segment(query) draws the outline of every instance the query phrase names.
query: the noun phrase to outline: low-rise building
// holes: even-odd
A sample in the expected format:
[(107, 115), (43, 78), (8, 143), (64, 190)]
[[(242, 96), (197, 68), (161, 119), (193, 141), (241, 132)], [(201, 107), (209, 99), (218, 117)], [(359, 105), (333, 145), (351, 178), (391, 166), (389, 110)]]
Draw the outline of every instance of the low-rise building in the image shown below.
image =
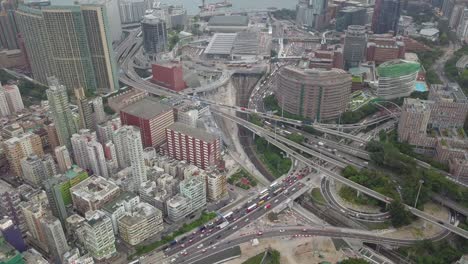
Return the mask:
[(225, 197), (228, 193), (227, 190), (227, 179), (225, 174), (223, 173), (208, 173), (206, 177), (207, 197), (210, 201), (218, 201)]
[(74, 208), (83, 215), (85, 215), (87, 211), (97, 210), (102, 208), (106, 203), (112, 200), (117, 197), (120, 193), (120, 188), (112, 181), (108, 180), (101, 176), (93, 176), (95, 177), (90, 177), (76, 185), (70, 188), (70, 192), (71, 191)]
[(119, 232), (122, 239), (131, 245), (136, 245), (153, 236), (162, 231), (163, 227), (163, 220), (161, 211), (150, 205), (146, 203), (140, 203), (135, 206), (131, 208), (129, 212), (118, 220)]
[(85, 247), (94, 258), (98, 260), (107, 259), (113, 256), (117, 253), (115, 245), (115, 237), (113, 231), (112, 224), (110, 218), (105, 215), (102, 211), (96, 210), (98, 211), (90, 211), (86, 213), (86, 221), (83, 226), (84, 232), (84, 243)]
[(168, 217), (171, 221), (176, 222), (183, 220), (191, 211), (189, 199), (179, 194), (175, 196), (168, 200), (167, 200), (166, 204)]

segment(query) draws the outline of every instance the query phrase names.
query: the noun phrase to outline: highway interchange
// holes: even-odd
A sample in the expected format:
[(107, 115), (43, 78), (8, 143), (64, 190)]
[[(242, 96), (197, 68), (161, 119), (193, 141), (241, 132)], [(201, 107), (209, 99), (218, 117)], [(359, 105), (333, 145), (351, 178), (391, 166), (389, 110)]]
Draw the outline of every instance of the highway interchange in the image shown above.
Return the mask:
[[(242, 119), (219, 110), (234, 110), (238, 113), (257, 114), (261, 117), (295, 126), (310, 125), (320, 131), (350, 139), (362, 144), (367, 143), (365, 139), (345, 133), (339, 130), (349, 129), (380, 123), (394, 117), (387, 115), (361, 124), (347, 125), (304, 124), (303, 122), (281, 117), (264, 112), (264, 108), (251, 106), (258, 106), (265, 96), (269, 86), (274, 82), (275, 78), (266, 78), (264, 88), (258, 88), (253, 94), (249, 103), (249, 109), (233, 106), (227, 106), (198, 98), (196, 99), (214, 106), (213, 113), (220, 115), (245, 127), (267, 140), (287, 153), (295, 159), (317, 169), (317, 171), (388, 204), (391, 199), (344, 178), (323, 166), (319, 165), (290, 148), (291, 147), (325, 162), (341, 168), (353, 162), (324, 155), (323, 151), (310, 144), (306, 147), (270, 131), (254, 125)], [(252, 212), (248, 213), (244, 209), (250, 204), (246, 204), (234, 211), (233, 217), (228, 226), (220, 230), (207, 231), (189, 235), (185, 243), (179, 243), (166, 249), (165, 254), (177, 263), (190, 263), (202, 259), (211, 253), (209, 249), (213, 253), (250, 240), (254, 237), (269, 237), (301, 235), (317, 235), (335, 237), (343, 237), (358, 238), (365, 241), (379, 241), (383, 243), (404, 245), (416, 241), (402, 240), (394, 240), (370, 234), (356, 233), (348, 230), (307, 228), (303, 230), (299, 229), (276, 230), (266, 231), (262, 234), (253, 234), (226, 241), (221, 241), (249, 223), (263, 216), (268, 210), (261, 206)], [(183, 94), (179, 94), (142, 79), (135, 71), (132, 59), (141, 47), (141, 40), (137, 37), (139, 30), (133, 30), (117, 49), (118, 57), (123, 72), (120, 77), (120, 81), (130, 86), (161, 96), (174, 96), (193, 97)], [(417, 216), (462, 236), (468, 239), (468, 232), (457, 227), (448, 221), (435, 218), (407, 205), (407, 209)], [(304, 179), (287, 187), (286, 191), (267, 201), (273, 208), (291, 200), (291, 196), (303, 188), (309, 188)], [(358, 153), (363, 156), (368, 155), (365, 151), (336, 143), (335, 148), (350, 155)], [(380, 220), (389, 216), (385, 213), (380, 214), (364, 215), (371, 220)], [(348, 209), (341, 208), (352, 217), (353, 212)], [(285, 64), (277, 65), (273, 69), (273, 73)]]

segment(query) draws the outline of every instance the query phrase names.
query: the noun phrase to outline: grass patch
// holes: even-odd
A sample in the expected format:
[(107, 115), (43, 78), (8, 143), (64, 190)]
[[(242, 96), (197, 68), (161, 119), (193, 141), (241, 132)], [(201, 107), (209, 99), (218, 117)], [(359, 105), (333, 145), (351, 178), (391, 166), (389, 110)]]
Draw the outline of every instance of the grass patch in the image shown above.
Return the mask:
[[(276, 250), (272, 249), (270, 249), (267, 251), (267, 255), (264, 260), (265, 251), (255, 256), (250, 258), (244, 262), (242, 263), (245, 264), (280, 264), (280, 252)], [(262, 261), (263, 258), (263, 263)]]
[(323, 204), (327, 203), (326, 202), (326, 201), (322, 194), (320, 190), (320, 188), (314, 188), (311, 192), (311, 196), (314, 201), (315, 202)]
[(177, 237), (190, 231), (212, 220), (217, 216), (215, 212), (204, 212), (198, 219), (188, 224), (184, 224), (180, 229), (174, 232), (170, 235), (164, 237), (160, 240), (154, 242), (147, 245), (136, 246), (136, 252), (128, 257), (128, 259), (132, 259), (138, 256), (151, 252), (159, 247), (172, 241)]
[(260, 159), (266, 166), (272, 175), (277, 178), (288, 172), (292, 165), (292, 160), (283, 156), (283, 152), (278, 148), (273, 145), (268, 143), (265, 139), (260, 137), (255, 137), (255, 148), (256, 152)]
[(358, 196), (356, 190), (350, 187), (346, 186), (342, 186), (339, 191), (338, 193), (340, 197), (349, 202), (360, 205), (369, 205), (378, 206), (380, 202), (364, 194), (362, 194)]

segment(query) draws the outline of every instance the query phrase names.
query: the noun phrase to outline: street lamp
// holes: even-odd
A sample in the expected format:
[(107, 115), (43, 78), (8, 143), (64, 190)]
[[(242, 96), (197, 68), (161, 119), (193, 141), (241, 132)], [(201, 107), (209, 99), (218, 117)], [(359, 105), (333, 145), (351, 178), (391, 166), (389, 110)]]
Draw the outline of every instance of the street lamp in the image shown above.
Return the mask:
[(419, 180), (419, 185), (418, 192), (417, 194), (415, 203), (414, 208), (416, 208), (418, 200), (420, 193), (421, 188), (423, 183), (424, 183), (424, 180)]

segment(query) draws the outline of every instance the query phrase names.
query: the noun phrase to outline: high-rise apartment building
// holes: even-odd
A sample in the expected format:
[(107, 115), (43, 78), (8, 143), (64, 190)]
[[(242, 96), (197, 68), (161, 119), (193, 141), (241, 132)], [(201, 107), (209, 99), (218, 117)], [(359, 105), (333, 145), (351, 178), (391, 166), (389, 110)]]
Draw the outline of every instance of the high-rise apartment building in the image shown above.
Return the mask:
[(19, 49), (19, 45), (17, 35), (18, 34), (14, 16), (14, 9), (4, 9), (0, 11), (0, 47), (11, 50)]
[(167, 105), (162, 104), (154, 99), (149, 98), (145, 98), (123, 108), (120, 112), (120, 117), (122, 125), (131, 125), (139, 127), (144, 148), (145, 147), (160, 147), (165, 141), (165, 129), (174, 123), (174, 117), (173, 108)]
[(3, 91), (5, 95), (8, 106), (10, 113), (15, 113), (20, 111), (24, 109), (24, 106), (20, 91), (17, 85), (3, 85)]
[(179, 160), (184, 160), (201, 168), (204, 169), (210, 166), (216, 166), (219, 162), (221, 158), (221, 147), (220, 138), (217, 136), (200, 129), (191, 127), (177, 122), (166, 129), (166, 137), (169, 156)]
[(22, 214), (24, 217), (25, 223), (28, 231), (28, 235), (29, 239), (33, 241), (33, 244), (38, 246), (43, 250), (47, 251), (47, 242), (44, 229), (41, 222), (41, 219), (46, 216), (47, 211), (43, 204), (31, 201), (27, 202), (22, 202), (20, 205)]
[(101, 19), (108, 22), (104, 24), (104, 29), (110, 32), (110, 38), (112, 42), (119, 41), (122, 37), (122, 28), (120, 16), (118, 15), (119, 11), (119, 1), (107, 0), (79, 0), (76, 4), (87, 6), (95, 6), (99, 8), (98, 11), (102, 13), (102, 17), (98, 17)]
[(55, 149), (56, 147), (60, 146), (59, 138), (58, 137), (56, 128), (54, 123), (49, 121), (46, 121), (44, 124), (44, 129), (46, 130), (48, 142), (49, 142), (49, 146), (51, 149)]
[(227, 178), (225, 174), (223, 173), (208, 173), (206, 177), (207, 197), (210, 201), (218, 201), (220, 200), (228, 194), (227, 187)]
[(86, 98), (85, 91), (82, 86), (74, 89), (74, 94), (77, 102), (79, 114), (79, 125), (80, 129), (88, 129), (95, 130), (95, 122), (93, 118), (91, 105), (89, 103), (88, 99)]
[(52, 55), (52, 48), (42, 13), (40, 10), (23, 6), (19, 6), (15, 15), (19, 30), (21, 33), (25, 41), (25, 46), (31, 67), (33, 78), (43, 84), (48, 84), (47, 77), (57, 75), (55, 64)]
[(165, 21), (151, 14), (145, 16), (141, 22), (141, 26), (143, 38), (143, 46), (144, 50), (147, 54), (154, 55), (165, 51), (168, 44), (167, 41), (167, 30)]
[(398, 32), (398, 26), (400, 15), (400, 0), (376, 0), (374, 9), (374, 13), (372, 19), (372, 31), (376, 34), (380, 34), (387, 33), (391, 31), (395, 34)]
[(25, 232), (27, 227), (25, 226), (23, 214), (21, 212), (20, 202), (21, 203), (20, 193), (14, 189), (11, 185), (3, 181), (0, 181), (0, 215), (8, 217), (14, 222), (14, 224), (18, 226), (22, 232)]
[[(114, 54), (113, 53), (111, 32), (116, 29), (115, 25), (112, 29), (109, 27), (107, 11), (104, 5), (90, 5), (81, 5), (80, 7), (84, 22), (92, 64), (94, 68), (94, 72), (96, 80), (97, 93), (108, 93), (119, 89), (118, 78), (118, 72)], [(107, 0), (106, 3), (112, 4), (113, 1), (116, 5), (116, 1)], [(115, 13), (109, 17), (118, 17)]]
[[(90, 54), (90, 50), (88, 43), (86, 26), (79, 6), (51, 6), (41, 10), (47, 34), (50, 41), (51, 49), (50, 51), (55, 68), (56, 76), (67, 88), (71, 90), (82, 87), (89, 90), (95, 91), (97, 87), (95, 75)], [(24, 36), (27, 38), (31, 36)], [(68, 25), (66, 28), (64, 25)]]
[(56, 217), (63, 223), (65, 223), (65, 221), (68, 216), (66, 208), (72, 204), (72, 200), (71, 195), (70, 188), (74, 186), (88, 178), (88, 173), (80, 168), (76, 166), (71, 169), (67, 171), (63, 174), (57, 175), (51, 178), (44, 182), (44, 187), (52, 214)]
[(343, 70), (334, 68), (329, 70), (325, 69), (309, 68), (305, 65), (299, 66), (287, 66), (282, 68), (279, 73), (277, 85), (278, 87), (275, 96), (281, 106), (283, 105), (284, 110), (309, 119), (318, 121), (327, 120), (338, 118), (341, 113), (345, 111), (349, 101), (351, 92), (351, 75)]
[(65, 236), (61, 222), (55, 217), (52, 216), (42, 217), (41, 221), (43, 228), (49, 251), (49, 255), (51, 255), (55, 263), (62, 263), (62, 258), (65, 253), (70, 249)]
[(87, 143), (87, 153), (90, 166), (90, 168), (95, 175), (103, 176), (103, 177), (107, 178), (109, 177), (109, 173), (108, 173), (106, 160), (104, 154), (103, 147), (99, 142), (95, 141), (91, 141)]
[(71, 144), (72, 146), (74, 159), (76, 164), (80, 167), (84, 169), (91, 169), (91, 164), (90, 157), (88, 153), (88, 143), (92, 142), (96, 142), (96, 136), (95, 132), (92, 132), (88, 129), (81, 129), (78, 134), (73, 134), (71, 138)]
[(58, 166), (58, 170), (62, 173), (66, 172), (67, 170), (71, 169), (72, 165), (70, 154), (66, 146), (59, 146), (54, 149), (55, 157), (57, 161)]
[(121, 125), (120, 118), (115, 118), (113, 119), (108, 121), (100, 124), (97, 124), (97, 128), (96, 130), (98, 141), (102, 144), (104, 144), (109, 141), (113, 140), (113, 134), (117, 129), (121, 127)]
[(132, 184), (131, 189), (137, 191), (142, 183), (147, 180), (146, 169), (143, 156), (143, 147), (141, 137), (140, 129), (133, 126), (123, 126), (115, 131), (113, 136), (116, 149), (117, 159), (120, 167), (123, 168), (130, 166), (132, 171), (131, 180)]
[(44, 156), (41, 139), (38, 135), (29, 132), (25, 133), (18, 137), (14, 137), (5, 141), (3, 144), (4, 152), (13, 173), (18, 177), (22, 177), (21, 161), (22, 159), (34, 154), (40, 157)]
[(60, 84), (57, 78), (53, 77), (48, 77), (49, 88), (46, 92), (49, 103), (50, 109), (51, 114), (54, 121), (55, 126), (60, 145), (63, 145), (67, 147), (67, 149), (71, 149), (71, 144), (70, 139), (73, 134), (76, 133), (76, 128), (73, 116), (70, 107), (68, 99), (67, 91), (64, 85)]
[(9, 115), (11, 114), (9, 108), (8, 103), (5, 92), (3, 89), (0, 89), (0, 116), (4, 117)]
[(354, 67), (358, 67), (360, 63), (365, 59), (365, 55), (367, 42), (367, 38), (365, 26), (355, 25), (350, 25), (347, 29), (345, 34), (343, 54), (344, 59), (345, 69), (348, 69)]
[(111, 220), (104, 212), (97, 210), (93, 211), (89, 211), (86, 215), (86, 221), (83, 226), (84, 232), (84, 243), (85, 247), (95, 259), (100, 260), (109, 258), (116, 254), (115, 238), (112, 226)]
[(34, 154), (29, 156), (22, 159), (21, 161), (22, 173), (23, 171), (22, 177), (25, 182), (33, 186), (41, 186), (43, 182), (57, 174), (55, 163), (51, 155), (47, 154), (41, 158)]

